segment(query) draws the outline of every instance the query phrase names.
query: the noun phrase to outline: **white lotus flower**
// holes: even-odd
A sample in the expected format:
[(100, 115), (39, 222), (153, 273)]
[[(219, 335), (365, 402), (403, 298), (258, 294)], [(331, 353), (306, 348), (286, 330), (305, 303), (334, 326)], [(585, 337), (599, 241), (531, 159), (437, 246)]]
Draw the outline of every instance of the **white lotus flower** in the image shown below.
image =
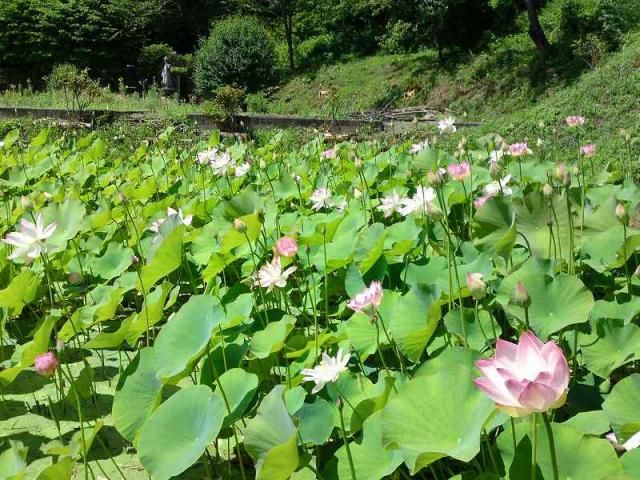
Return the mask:
[(342, 199), (338, 201), (329, 200), (328, 205), (334, 207), (338, 212), (342, 212), (346, 209), (347, 205), (347, 201), (344, 199)]
[(615, 433), (612, 432), (606, 435), (605, 438), (610, 441), (616, 450), (623, 451), (629, 451), (640, 447), (640, 431), (639, 431), (622, 444), (619, 443)]
[(455, 119), (450, 116), (439, 121), (437, 126), (441, 134), (451, 134), (456, 132), (457, 128), (455, 125)]
[(424, 140), (423, 142), (416, 143), (412, 145), (409, 151), (409, 153), (414, 154), (420, 153), (422, 151), (428, 148), (429, 144), (428, 140)]
[(221, 154), (216, 154), (213, 159), (209, 163), (215, 175), (222, 176), (226, 175), (232, 166), (232, 160), (231, 156), (228, 151)]
[(284, 288), (289, 276), (296, 271), (297, 267), (293, 266), (283, 270), (281, 266), (280, 257), (276, 255), (271, 263), (265, 264), (258, 273), (258, 283), (261, 287), (266, 288), (270, 291), (275, 287)]
[(381, 199), (381, 204), (376, 208), (383, 212), (385, 218), (390, 217), (395, 212), (400, 211), (403, 205), (403, 202), (407, 201), (406, 197), (401, 197), (394, 189), (391, 195), (385, 197)]
[(512, 188), (507, 185), (511, 179), (511, 175), (506, 175), (502, 180), (492, 182), (488, 184), (484, 187), (484, 194), (488, 196), (495, 196), (501, 194), (505, 196), (509, 196), (513, 194)]
[(176, 210), (170, 207), (167, 210), (167, 217), (158, 219), (152, 223), (149, 229), (156, 233), (160, 233), (160, 227), (166, 224), (166, 225), (170, 227), (168, 230), (171, 231), (180, 225), (190, 226), (192, 222), (193, 216), (191, 215), (184, 216), (181, 209)]
[(43, 221), (41, 212), (39, 213), (36, 220), (35, 224), (23, 219), (21, 220), (19, 229), (15, 232), (9, 234), (1, 241), (15, 247), (14, 251), (7, 258), (11, 260), (21, 257), (26, 257), (27, 261), (31, 261), (47, 251), (47, 247), (45, 240), (52, 236), (57, 227), (57, 223), (51, 223), (45, 227)]
[(196, 159), (199, 164), (208, 164), (213, 161), (216, 157), (218, 153), (218, 149), (215, 148), (201, 152), (197, 153)]
[(330, 197), (331, 199), (331, 192), (328, 188), (324, 187), (320, 187), (314, 191), (310, 198), (313, 204), (312, 209), (316, 211), (331, 206)]
[(491, 152), (489, 160), (490, 164), (493, 163), (497, 164), (500, 162), (504, 155), (504, 151), (502, 149), (498, 149)]
[(313, 381), (315, 385), (312, 390), (313, 395), (318, 392), (328, 383), (335, 382), (341, 373), (347, 370), (347, 366), (350, 356), (348, 352), (344, 352), (340, 348), (335, 357), (331, 357), (325, 353), (322, 354), (322, 360), (318, 365), (311, 369), (302, 369), (303, 381)]
[(434, 210), (435, 208), (432, 203), (437, 197), (437, 195), (434, 189), (430, 187), (420, 187), (411, 199), (406, 198), (402, 200), (402, 206), (399, 210), (399, 213), (404, 216), (407, 216), (413, 213), (420, 212), (428, 213)]
[(241, 177), (247, 174), (251, 168), (250, 164), (246, 162), (243, 163), (238, 165), (236, 165), (234, 173), (235, 177)]

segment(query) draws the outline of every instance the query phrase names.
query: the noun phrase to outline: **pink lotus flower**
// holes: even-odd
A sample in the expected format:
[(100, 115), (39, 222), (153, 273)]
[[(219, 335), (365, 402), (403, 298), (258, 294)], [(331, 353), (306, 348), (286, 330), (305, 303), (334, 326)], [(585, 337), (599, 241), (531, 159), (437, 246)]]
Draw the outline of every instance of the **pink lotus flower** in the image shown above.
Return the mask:
[(534, 152), (529, 148), (527, 141), (522, 143), (517, 143), (510, 145), (508, 151), (511, 156), (519, 157), (520, 156), (530, 155)]
[(291, 257), (295, 256), (298, 250), (298, 245), (295, 239), (290, 237), (284, 236), (277, 241), (275, 245), (275, 250), (278, 255), (286, 257)]
[(483, 359), (476, 362), (477, 366), (485, 376), (474, 380), (475, 385), (488, 395), (496, 404), (498, 408), (513, 417), (522, 417), (537, 412), (544, 412), (561, 406), (565, 403), (570, 374), (568, 363), (562, 351), (554, 341), (543, 343), (531, 332), (527, 331), (521, 335), (518, 345), (502, 340), (497, 341), (495, 356), (493, 359)]
[(467, 273), (466, 278), (466, 283), (468, 288), (471, 293), (472, 297), (477, 300), (480, 300), (486, 296), (487, 286), (485, 282), (481, 273)]
[(380, 306), (383, 294), (381, 282), (377, 281), (372, 281), (370, 286), (347, 302), (347, 307), (357, 312), (363, 312), (368, 314), (372, 314), (374, 309)]
[(477, 210), (481, 208), (486, 202), (488, 200), (493, 197), (490, 195), (484, 195), (474, 200), (474, 206)]
[(324, 151), (321, 155), (322, 160), (323, 159), (334, 159), (337, 157), (338, 151), (337, 147), (333, 147)]
[(469, 162), (463, 162), (459, 164), (452, 164), (447, 167), (447, 172), (451, 178), (457, 181), (461, 181), (470, 176), (471, 171)]
[(586, 119), (582, 116), (575, 115), (577, 116), (569, 116), (566, 118), (566, 122), (569, 127), (578, 127), (584, 125)]
[(36, 356), (34, 363), (35, 369), (37, 373), (43, 376), (52, 376), (55, 372), (58, 366), (58, 360), (53, 352), (47, 352)]
[(596, 154), (596, 150), (597, 148), (595, 144), (588, 144), (581, 147), (581, 153), (586, 157), (592, 157)]

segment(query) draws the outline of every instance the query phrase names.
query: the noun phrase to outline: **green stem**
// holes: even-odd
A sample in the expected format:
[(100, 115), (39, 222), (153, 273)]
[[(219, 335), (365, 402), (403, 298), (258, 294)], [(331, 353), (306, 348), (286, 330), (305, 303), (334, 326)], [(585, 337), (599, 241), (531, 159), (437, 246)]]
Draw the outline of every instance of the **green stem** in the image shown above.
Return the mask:
[(554, 437), (549, 418), (548, 414), (546, 412), (541, 414), (544, 422), (545, 428), (547, 434), (551, 459), (553, 474), (553, 480), (559, 480), (559, 476), (557, 460)]
[(339, 412), (341, 428), (344, 443), (347, 455), (351, 476), (352, 480), (357, 480), (354, 465), (352, 456), (348, 440), (345, 429), (344, 423), (343, 408), (341, 400), (339, 407)]
[(72, 389), (73, 387), (74, 396), (78, 412), (80, 427), (83, 454), (84, 474), (86, 480), (88, 479), (88, 473), (86, 441), (85, 437), (83, 416), (80, 401), (80, 397), (78, 391), (76, 387), (70, 370), (67, 364), (68, 375), (64, 373), (64, 369), (60, 365), (60, 370), (65, 377), (66, 377), (70, 383)]
[(531, 477), (530, 475), (531, 480), (536, 480), (537, 472), (537, 458), (536, 460), (537, 454), (537, 413), (532, 414), (532, 445), (531, 468)]

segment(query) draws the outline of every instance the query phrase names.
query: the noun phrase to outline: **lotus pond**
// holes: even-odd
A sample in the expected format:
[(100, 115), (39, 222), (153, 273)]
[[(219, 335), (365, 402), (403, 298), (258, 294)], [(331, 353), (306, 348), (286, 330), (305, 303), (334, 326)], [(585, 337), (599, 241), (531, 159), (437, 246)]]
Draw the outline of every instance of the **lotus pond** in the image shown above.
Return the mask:
[(172, 129), (133, 148), (116, 138), (46, 130), (30, 137), (15, 129), (0, 144), (0, 328), (0, 479), (288, 479), (559, 480), (640, 479), (640, 308), (638, 187), (630, 177), (631, 157), (599, 158), (597, 146), (587, 145), (589, 122), (578, 116), (557, 122), (576, 152), (567, 159), (543, 141), (537, 147), (497, 135), (465, 140), (450, 121), (428, 142), (388, 145), (375, 141), (328, 144), (320, 137), (295, 149), (284, 143), (279, 133), (260, 145), (219, 139), (182, 141)]

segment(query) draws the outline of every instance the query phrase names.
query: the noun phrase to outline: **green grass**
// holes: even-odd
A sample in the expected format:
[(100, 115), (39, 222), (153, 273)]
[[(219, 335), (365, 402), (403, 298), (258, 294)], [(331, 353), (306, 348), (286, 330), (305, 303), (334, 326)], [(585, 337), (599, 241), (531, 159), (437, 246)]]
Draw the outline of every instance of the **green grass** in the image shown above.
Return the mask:
[(399, 105), (406, 103), (405, 94), (411, 90), (414, 83), (413, 79), (433, 71), (437, 62), (434, 52), (426, 51), (408, 55), (382, 55), (346, 60), (338, 64), (322, 67), (316, 72), (301, 74), (282, 86), (273, 96), (269, 109), (271, 113), (319, 116), (344, 116), (354, 112), (359, 112), (378, 108), (388, 105)]
[[(550, 2), (542, 15), (542, 21), (554, 47), (553, 53), (546, 61), (541, 58), (526, 32), (526, 18), (519, 18), (517, 33), (493, 41), (480, 52), (456, 59), (449, 58), (445, 66), (439, 65), (434, 52), (427, 51), (409, 55), (380, 55), (349, 60), (298, 76), (281, 87), (272, 97), (270, 112), (307, 115), (342, 116), (355, 112), (375, 109), (387, 105), (395, 108), (410, 105), (423, 105), (441, 111), (451, 111), (456, 117), (485, 123), (473, 133), (498, 132), (509, 141), (527, 140), (534, 145), (538, 138), (557, 143), (560, 152), (574, 151), (577, 139), (564, 128), (564, 119), (567, 115), (580, 114), (589, 118), (579, 141), (597, 143), (605, 155), (637, 155), (640, 118), (640, 32), (628, 34), (618, 52), (604, 52), (596, 66), (590, 65), (573, 53), (570, 42), (561, 42), (559, 23), (561, 2)], [(412, 132), (417, 138), (432, 131), (432, 127)], [(330, 95), (320, 96), (320, 90), (331, 90)], [(415, 93), (409, 99), (407, 92)]]
[[(99, 96), (89, 103), (89, 109), (102, 110), (131, 111), (142, 111), (170, 116), (177, 116), (188, 113), (200, 111), (199, 106), (176, 101), (173, 97), (163, 97), (156, 90), (152, 90), (143, 98), (136, 95), (128, 95), (112, 92), (107, 89), (101, 89)], [(11, 89), (0, 93), (0, 107), (54, 108), (67, 109), (67, 102), (62, 92), (48, 90), (37, 93), (27, 89)]]

